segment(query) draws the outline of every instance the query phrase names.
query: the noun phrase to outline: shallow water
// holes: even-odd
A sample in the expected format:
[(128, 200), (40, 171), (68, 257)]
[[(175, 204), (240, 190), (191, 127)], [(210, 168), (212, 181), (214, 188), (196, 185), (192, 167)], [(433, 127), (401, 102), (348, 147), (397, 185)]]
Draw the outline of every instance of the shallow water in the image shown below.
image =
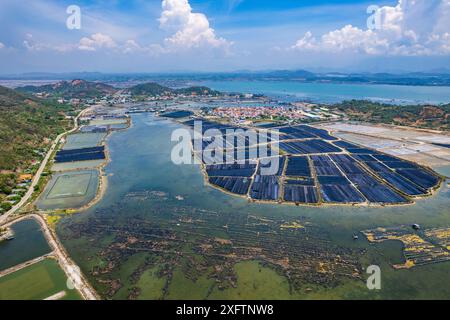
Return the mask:
[[(432, 296), (438, 298), (450, 298), (450, 288), (443, 283), (450, 283), (449, 263), (445, 263), (416, 268), (412, 270), (394, 271), (389, 265), (401, 259), (401, 246), (396, 244), (370, 245), (363, 239), (352, 241), (352, 235), (364, 229), (418, 223), (425, 227), (450, 227), (449, 189), (446, 185), (434, 196), (420, 200), (413, 206), (374, 208), (340, 206), (330, 207), (309, 207), (250, 203), (245, 199), (229, 195), (204, 184), (204, 179), (197, 165), (174, 165), (170, 160), (171, 145), (170, 138), (172, 130), (181, 126), (170, 121), (160, 120), (156, 121), (151, 114), (133, 115), (133, 126), (126, 131), (113, 133), (108, 139), (111, 161), (105, 169), (108, 175), (108, 188), (102, 200), (85, 212), (65, 218), (56, 230), (69, 252), (104, 296), (107, 292), (105, 285), (96, 281), (107, 276), (91, 275), (92, 269), (105, 264), (101, 255), (120, 234), (114, 233), (114, 227), (118, 230), (135, 227), (137, 223), (148, 223), (163, 230), (195, 230), (201, 226), (176, 223), (175, 218), (200, 213), (213, 213), (218, 217), (199, 229), (203, 234), (215, 237), (224, 235), (222, 227), (227, 219), (254, 216), (279, 220), (301, 219), (314, 227), (318, 235), (329, 239), (331, 244), (343, 250), (362, 250), (363, 254), (352, 254), (364, 266), (375, 263), (383, 265), (384, 277), (390, 282), (381, 292), (369, 293), (361, 281), (343, 281), (339, 286), (332, 288), (318, 286), (310, 298), (412, 298)], [(247, 298), (240, 295), (250, 291), (243, 287), (237, 291), (211, 289), (213, 280), (204, 277), (195, 282), (187, 281), (177, 268), (165, 297), (189, 298), (188, 290), (198, 298), (212, 297)], [(123, 286), (112, 298), (125, 298), (136, 285), (130, 282), (130, 278), (147, 259), (161, 259), (161, 253), (142, 253), (133, 254), (127, 252), (117, 263), (109, 277), (120, 279)], [(148, 290), (156, 286), (159, 293), (151, 296), (161, 298), (161, 279), (151, 273), (141, 277), (150, 277), (137, 283), (148, 297)], [(236, 268), (237, 275), (243, 286), (252, 282), (261, 283), (258, 279), (249, 279), (253, 273), (244, 271), (246, 263)], [(92, 221), (106, 221), (95, 226), (99, 229), (87, 235), (72, 230), (82, 225), (88, 232)], [(287, 280), (279, 274), (280, 279), (268, 283), (268, 287), (260, 287), (260, 298), (279, 282)], [(285, 291), (285, 298), (305, 298), (303, 294)], [(137, 192), (147, 192), (144, 197), (126, 198)]]
[(218, 91), (233, 92), (257, 93), (275, 96), (291, 96), (295, 99), (310, 100), (315, 102), (330, 103), (340, 102), (344, 100), (359, 99), (367, 99), (381, 102), (392, 103), (432, 103), (437, 104), (450, 102), (450, 87), (424, 86), (379, 85), (361, 84), (314, 83), (306, 83), (291, 81), (206, 81), (201, 83)]
[(51, 251), (38, 222), (37, 222), (32, 218), (20, 221), (12, 225), (12, 228), (15, 234), (15, 239), (8, 241), (0, 242), (0, 270), (6, 269), (16, 265), (35, 258), (48, 253)]

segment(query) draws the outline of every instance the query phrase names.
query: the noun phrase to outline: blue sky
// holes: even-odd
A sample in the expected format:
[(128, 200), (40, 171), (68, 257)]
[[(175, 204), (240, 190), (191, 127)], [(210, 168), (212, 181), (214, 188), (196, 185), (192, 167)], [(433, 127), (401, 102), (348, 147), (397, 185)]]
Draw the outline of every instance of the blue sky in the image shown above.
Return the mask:
[[(2, 0), (0, 6), (0, 73), (93, 71), (112, 72), (232, 71), (236, 70), (297, 69), (376, 72), (425, 70), (445, 68), (450, 64), (450, 4), (448, 0), (387, 0), (383, 1), (327, 0), (170, 0), (61, 1), (37, 0), (23, 2), (12, 0)], [(81, 28), (69, 30), (66, 25), (67, 15), (66, 10), (71, 4), (80, 7)], [(367, 20), (370, 16), (366, 11), (369, 5), (378, 5), (378, 25), (373, 29), (368, 29)]]

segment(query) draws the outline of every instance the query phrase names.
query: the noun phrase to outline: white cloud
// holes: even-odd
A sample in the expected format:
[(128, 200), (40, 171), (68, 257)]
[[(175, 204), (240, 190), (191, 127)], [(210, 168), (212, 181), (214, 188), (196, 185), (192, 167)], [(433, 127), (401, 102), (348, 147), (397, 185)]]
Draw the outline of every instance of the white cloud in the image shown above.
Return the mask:
[(91, 52), (109, 49), (110, 50), (127, 54), (132, 53), (141, 53), (155, 56), (161, 54), (179, 52), (197, 48), (208, 49), (206, 48), (219, 49), (228, 54), (232, 43), (216, 35), (214, 29), (211, 28), (207, 18), (204, 14), (192, 12), (192, 8), (187, 0), (162, 0), (162, 12), (158, 21), (161, 29), (173, 34), (169, 37), (165, 38), (163, 44), (155, 44), (143, 45), (138, 40), (127, 38), (120, 40), (120, 36), (114, 39), (107, 33), (102, 33), (98, 32), (81, 38), (78, 43), (65, 44), (61, 45), (54, 45), (43, 42), (35, 41), (30, 33), (23, 42), (24, 47), (31, 51), (35, 51), (50, 50), (62, 52), (78, 50)]
[(26, 34), (25, 39), (23, 42), (23, 46), (29, 51), (55, 51), (63, 53), (63, 52), (80, 51), (94, 52), (104, 50), (110, 50), (116, 53), (122, 53), (126, 54), (131, 53), (142, 53), (154, 56), (165, 52), (165, 49), (161, 45), (155, 44), (151, 44), (147, 46), (143, 46), (136, 41), (131, 39), (123, 42), (116, 42), (111, 36), (100, 33), (95, 33), (88, 37), (81, 38), (78, 43), (70, 43), (54, 45), (35, 40), (32, 34)]
[(72, 50), (76, 47), (75, 46), (71, 44), (64, 44), (54, 45), (45, 43), (38, 41), (35, 40), (32, 34), (29, 33), (25, 35), (25, 39), (23, 42), (23, 46), (29, 51), (40, 51), (49, 50), (61, 52), (67, 52)]
[(27, 35), (26, 33), (25, 39), (23, 42), (24, 47), (30, 51), (38, 51), (44, 49), (45, 46), (43, 44), (35, 42), (33, 38), (33, 35), (28, 33)]
[(0, 50), (4, 48), (5, 48), (5, 46), (1, 41), (0, 43)]
[(163, 11), (159, 20), (161, 29), (175, 32), (173, 35), (165, 39), (165, 44), (168, 50), (185, 50), (193, 48), (205, 47), (214, 48), (220, 48), (228, 50), (232, 43), (229, 42), (223, 38), (218, 37), (210, 26), (208, 19), (203, 13), (193, 13), (188, 0), (162, 0), (162, 7)]
[(117, 46), (116, 42), (109, 36), (104, 34), (99, 33), (95, 33), (89, 37), (83, 37), (80, 41), (78, 47), (79, 50), (88, 51), (96, 51), (97, 49), (104, 48), (116, 48)]
[(380, 19), (379, 28), (363, 30), (351, 25), (324, 34), (319, 38), (314, 37), (309, 31), (290, 48), (294, 50), (306, 51), (341, 52), (345, 51), (358, 52), (373, 55), (396, 55), (411, 56), (434, 55), (450, 55), (450, 0), (400, 0), (395, 7), (387, 6), (381, 7), (378, 12)]
[(26, 49), (30, 51), (41, 51), (48, 50), (62, 52), (67, 52), (76, 50), (87, 51), (95, 51), (102, 48), (114, 49), (118, 46), (114, 40), (109, 36), (101, 33), (97, 33), (92, 35), (89, 37), (82, 37), (78, 43), (57, 44), (56, 45), (35, 40), (32, 34), (26, 34), (23, 44)]
[(124, 53), (132, 53), (137, 51), (141, 51), (142, 49), (142, 47), (134, 40), (127, 40), (124, 45), (124, 50), (123, 48)]
[(121, 47), (123, 53), (129, 54), (136, 53), (143, 53), (155, 56), (165, 52), (164, 48), (160, 45), (156, 44), (151, 44), (147, 46), (143, 46), (138, 43), (137, 41), (133, 40), (127, 40)]

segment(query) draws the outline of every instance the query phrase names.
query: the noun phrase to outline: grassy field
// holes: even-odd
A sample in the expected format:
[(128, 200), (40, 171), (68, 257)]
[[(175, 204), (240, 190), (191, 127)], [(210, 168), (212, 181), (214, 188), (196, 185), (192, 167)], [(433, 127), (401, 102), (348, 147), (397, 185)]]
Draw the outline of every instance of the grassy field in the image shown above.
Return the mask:
[(187, 278), (183, 272), (183, 271), (178, 268), (173, 272), (173, 276), (167, 297), (167, 299), (172, 300), (182, 299), (183, 300), (190, 299), (199, 300), (207, 298), (206, 295), (209, 289), (214, 283), (214, 279), (207, 279), (206, 275), (199, 277), (195, 282)]
[(257, 300), (262, 298), (265, 299), (293, 299), (289, 292), (289, 284), (286, 278), (278, 274), (273, 270), (263, 266), (257, 261), (244, 261), (236, 264), (235, 269), (237, 276), (237, 284), (236, 288), (231, 288), (227, 290), (214, 290), (209, 298), (214, 300), (217, 299), (253, 299)]
[(76, 290), (69, 290), (66, 285), (67, 278), (55, 259), (47, 259), (40, 262), (0, 278), (0, 300), (41, 300), (65, 290), (64, 300), (77, 300), (81, 298)]
[(143, 300), (159, 300), (163, 298), (163, 289), (166, 281), (166, 277), (158, 277), (157, 272), (157, 268), (153, 268), (145, 271), (142, 275), (137, 284), (138, 287), (142, 289), (138, 299)]

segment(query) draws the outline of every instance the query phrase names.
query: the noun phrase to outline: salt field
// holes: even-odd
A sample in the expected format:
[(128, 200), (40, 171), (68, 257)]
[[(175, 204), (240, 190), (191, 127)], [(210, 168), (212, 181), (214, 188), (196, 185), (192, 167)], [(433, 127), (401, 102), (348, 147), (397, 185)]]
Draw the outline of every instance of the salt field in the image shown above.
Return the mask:
[[(309, 298), (402, 298), (446, 297), (450, 291), (441, 283), (448, 280), (448, 262), (430, 264), (407, 270), (392, 270), (391, 263), (403, 263), (402, 244), (394, 241), (381, 244), (370, 244), (361, 235), (359, 241), (352, 240), (352, 234), (382, 226), (420, 224), (425, 228), (447, 227), (449, 190), (446, 185), (433, 192), (433, 196), (414, 198), (414, 206), (392, 206), (316, 205), (328, 195), (330, 205), (339, 191), (350, 197), (349, 185), (359, 190), (352, 181), (368, 180), (358, 169), (370, 170), (369, 163), (379, 172), (395, 172), (395, 181), (403, 182), (396, 170), (415, 170), (404, 168), (390, 168), (401, 165), (388, 158), (376, 158), (369, 154), (347, 152), (317, 154), (281, 155), (282, 171), (269, 178), (259, 178), (262, 166), (236, 167), (215, 167), (214, 170), (231, 171), (227, 176), (216, 176), (206, 179), (199, 165), (175, 165), (171, 160), (172, 145), (168, 145), (172, 131), (184, 125), (149, 115), (133, 115), (133, 125), (130, 129), (113, 134), (108, 142), (111, 160), (104, 169), (109, 183), (104, 197), (94, 206), (78, 214), (65, 217), (58, 226), (58, 235), (73, 258), (80, 266), (98, 292), (105, 298), (126, 299), (133, 292), (137, 298), (196, 298), (200, 299), (252, 297), (271, 298), (276, 291), (276, 296), (288, 299)], [(378, 293), (368, 292), (362, 279), (366, 265), (375, 261), (382, 268), (385, 286)], [(291, 157), (308, 157), (312, 177), (282, 177)], [(300, 200), (309, 206), (280, 205), (266, 199), (283, 188), (285, 201)], [(327, 142), (341, 149), (371, 149), (331, 140)], [(243, 196), (234, 196), (208, 184), (211, 180)], [(229, 274), (238, 279), (233, 286), (217, 287), (217, 279), (228, 285)], [(256, 171), (253, 176), (247, 177), (231, 175), (241, 169)], [(377, 196), (381, 189), (371, 187), (364, 191), (368, 196)], [(144, 264), (148, 267), (144, 273), (140, 273)], [(314, 173), (320, 166), (322, 175)], [(115, 279), (120, 279), (120, 286), (116, 285)], [(330, 281), (336, 285), (327, 286)]]
[(93, 147), (100, 145), (106, 136), (106, 133), (80, 133), (72, 134), (67, 136), (66, 141), (62, 149), (65, 150), (77, 149)]
[[(411, 162), (382, 153), (374, 149), (346, 141), (332, 135), (326, 130), (305, 125), (268, 128), (265, 135), (279, 134), (278, 141), (271, 139), (270, 143), (257, 144), (252, 146), (248, 146), (248, 137), (243, 136), (225, 141), (222, 148), (209, 149), (210, 138), (203, 138), (200, 151), (196, 148), (199, 144), (193, 141), (194, 154), (203, 160), (203, 170), (209, 183), (226, 192), (246, 197), (250, 200), (259, 201), (286, 202), (309, 205), (332, 204), (373, 205), (396, 205), (413, 203), (415, 198), (431, 195), (443, 180), (437, 173)], [(270, 158), (281, 163), (277, 175), (265, 176), (255, 173), (261, 171), (261, 159), (280, 153), (281, 157)], [(229, 137), (233, 135), (226, 130), (239, 128), (230, 125), (204, 121), (201, 130), (209, 129), (217, 129), (217, 133), (227, 133)], [(192, 119), (181, 123), (197, 130)], [(260, 145), (268, 147), (269, 155), (260, 153)], [(235, 162), (229, 163), (227, 156), (230, 152)], [(216, 159), (223, 159), (225, 163), (213, 164)], [(237, 157), (239, 152), (245, 158)], [(242, 146), (239, 141), (246, 141)]]
[(47, 185), (44, 191), (36, 203), (37, 208), (41, 210), (52, 210), (59, 209), (78, 208), (88, 204), (88, 203), (94, 199), (97, 193), (99, 182), (99, 174), (97, 170), (83, 170), (81, 171), (77, 171), (53, 174), (51, 181)]
[(14, 240), (8, 241), (0, 242), (0, 271), (14, 266), (51, 252), (51, 250), (46, 240), (39, 224), (32, 218), (14, 223), (11, 227), (14, 233)]
[(375, 149), (384, 153), (388, 154), (434, 168), (438, 168), (450, 166), (450, 149), (442, 145), (450, 143), (450, 134), (442, 132), (436, 132), (410, 128), (393, 127), (380, 125), (341, 123), (320, 124), (319, 128), (324, 128), (331, 131), (333, 135), (360, 145)]
[(85, 161), (68, 162), (60, 163), (54, 163), (51, 169), (54, 172), (68, 171), (84, 169), (91, 169), (98, 168), (104, 164), (106, 160), (89, 160)]

